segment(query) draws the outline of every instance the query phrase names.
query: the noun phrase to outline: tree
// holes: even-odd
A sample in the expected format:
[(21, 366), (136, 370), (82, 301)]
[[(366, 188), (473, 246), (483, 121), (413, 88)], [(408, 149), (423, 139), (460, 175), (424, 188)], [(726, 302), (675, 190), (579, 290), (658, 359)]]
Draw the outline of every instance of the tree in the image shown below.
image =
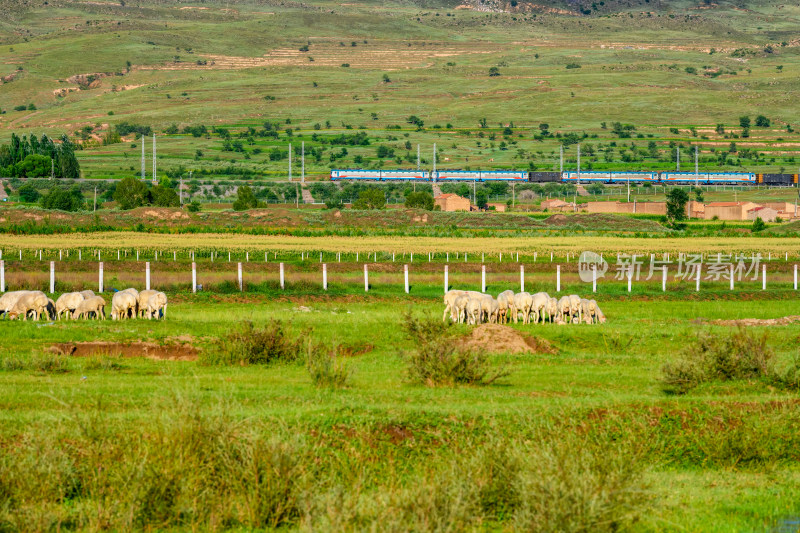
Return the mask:
[(201, 204), (195, 201), (193, 201), (187, 205), (187, 209), (188, 211), (193, 213), (198, 212), (201, 210)]
[(500, 76), (500, 72), (498, 67), (494, 66), (489, 68), (489, 76), (491, 77)]
[(405, 208), (415, 208), (433, 211), (434, 203), (433, 197), (430, 193), (423, 191), (418, 192), (413, 192), (406, 195)]
[(370, 209), (383, 209), (386, 204), (386, 198), (384, 193), (382, 190), (375, 188), (368, 188), (359, 192), (358, 198), (352, 205), (353, 209), (365, 210)]
[(247, 186), (239, 186), (237, 190), (237, 199), (233, 205), (233, 209), (237, 211), (241, 211), (258, 207), (259, 203), (256, 198), (251, 187)]
[(539, 126), (538, 126), (540, 130), (542, 135), (547, 136), (549, 133), (549, 124), (547, 123), (540, 123)]
[(751, 230), (753, 232), (759, 232), (765, 229), (766, 228), (766, 224), (765, 223), (761, 217), (756, 217), (756, 218), (753, 223)]
[(36, 178), (49, 177), (51, 172), (51, 157), (43, 155), (31, 154), (26, 156), (24, 160), (15, 165), (15, 175), (19, 177)]
[(695, 198), (697, 202), (702, 202), (704, 201), (704, 197), (702, 188), (698, 187), (697, 186), (694, 190)]
[(758, 127), (770, 127), (770, 121), (766, 116), (762, 115), (758, 115), (756, 118), (755, 122), (755, 126)]
[(121, 180), (117, 186), (113, 197), (121, 209), (126, 210), (135, 208), (149, 203), (149, 192), (146, 185), (138, 179), (131, 177), (126, 177)]
[(340, 209), (344, 207), (342, 196), (339, 194), (334, 194), (334, 195), (326, 199), (324, 203), (325, 203), (326, 208), (331, 209)]
[(59, 187), (53, 187), (46, 195), (41, 198), (41, 206), (46, 209), (55, 209), (65, 211), (77, 211), (85, 208), (85, 200), (78, 186), (74, 186), (70, 189)]
[(478, 190), (475, 195), (475, 202), (477, 207), (481, 209), (486, 209), (488, 202), (488, 193), (484, 189)]
[(751, 120), (749, 116), (741, 116), (740, 118), (739, 116), (739, 121), (740, 127), (745, 128), (749, 128), (751, 124)]
[(179, 196), (175, 190), (164, 185), (156, 185), (150, 192), (151, 204), (162, 207), (176, 207), (180, 205), (180, 200)]
[(686, 213), (686, 206), (689, 200), (689, 195), (685, 190), (678, 188), (673, 188), (667, 195), (666, 208), (667, 206), (667, 221), (671, 224), (685, 220), (687, 218)]
[(20, 187), (17, 191), (20, 197), (21, 201), (28, 203), (34, 203), (38, 201), (41, 196), (38, 190), (29, 183), (27, 183)]

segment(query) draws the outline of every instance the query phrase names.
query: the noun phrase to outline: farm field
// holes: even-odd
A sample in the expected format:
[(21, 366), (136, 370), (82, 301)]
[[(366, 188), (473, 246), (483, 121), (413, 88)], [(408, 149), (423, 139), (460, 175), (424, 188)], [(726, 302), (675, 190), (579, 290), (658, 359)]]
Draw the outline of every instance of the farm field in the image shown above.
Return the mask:
[[(442, 306), (438, 297), (285, 296), (185, 294), (172, 294), (167, 320), (45, 323), (0, 321), (0, 398), (0, 440), (7, 451), (0, 460), (4, 504), (0, 516), (4, 528), (36, 524), (38, 529), (131, 528), (158, 522), (162, 529), (284, 526), (317, 529), (449, 529), (589, 527), (611, 531), (615, 524), (637, 531), (771, 531), (797, 520), (798, 500), (796, 395), (758, 381), (709, 382), (683, 396), (666, 395), (660, 383), (661, 368), (702, 331), (727, 335), (737, 328), (706, 322), (719, 319), (768, 318), (800, 314), (796, 299), (768, 305), (769, 300), (687, 301), (680, 297), (657, 301), (631, 301), (617, 296), (599, 297), (609, 322), (595, 326), (512, 325), (512, 329), (536, 337), (547, 352), (491, 356), (491, 365), (505, 367), (511, 373), (489, 386), (430, 387), (409, 382), (403, 352), (414, 348), (401, 328), (406, 311), (440, 320)], [(215, 340), (248, 321), (262, 325), (277, 318), (306, 341), (337, 343), (350, 377), (343, 389), (315, 388), (302, 362), (220, 367), (203, 359)], [(797, 324), (767, 328), (768, 341), (782, 365), (796, 355)], [(50, 345), (81, 342), (109, 342), (104, 354), (70, 357), (52, 355)], [(157, 344), (166, 360), (134, 357), (138, 341)], [(548, 505), (554, 512), (536, 515), (537, 505)], [(460, 336), (468, 336), (471, 326), (455, 326)]]

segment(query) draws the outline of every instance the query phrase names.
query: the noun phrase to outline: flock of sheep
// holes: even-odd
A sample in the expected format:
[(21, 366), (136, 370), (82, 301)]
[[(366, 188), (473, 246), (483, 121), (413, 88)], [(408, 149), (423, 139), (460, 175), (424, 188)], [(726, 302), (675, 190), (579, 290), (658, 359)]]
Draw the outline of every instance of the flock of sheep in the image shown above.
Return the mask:
[(472, 324), (478, 324), (483, 322), (498, 323), (506, 323), (513, 319), (516, 324), (520, 318), (524, 324), (549, 321), (558, 324), (603, 323), (607, 320), (595, 300), (583, 299), (576, 295), (564, 296), (559, 299), (554, 298), (543, 292), (532, 294), (525, 292), (517, 293), (507, 290), (498, 295), (496, 299), (490, 295), (474, 291), (449, 290), (444, 297), (445, 310), (443, 316), (443, 321), (447, 319), (448, 311), (453, 322)]
[[(36, 320), (44, 318), (52, 320), (65, 318), (70, 319), (89, 318), (106, 319), (105, 300), (90, 290), (78, 292), (64, 293), (55, 302), (40, 291), (16, 291), (8, 292), (0, 296), (0, 314), (10, 319), (19, 319), (26, 320), (29, 316)], [(167, 296), (162, 292), (151, 290), (139, 291), (129, 288), (122, 291), (115, 292), (112, 298), (111, 317), (113, 321), (128, 318), (146, 317), (149, 319), (166, 316)]]

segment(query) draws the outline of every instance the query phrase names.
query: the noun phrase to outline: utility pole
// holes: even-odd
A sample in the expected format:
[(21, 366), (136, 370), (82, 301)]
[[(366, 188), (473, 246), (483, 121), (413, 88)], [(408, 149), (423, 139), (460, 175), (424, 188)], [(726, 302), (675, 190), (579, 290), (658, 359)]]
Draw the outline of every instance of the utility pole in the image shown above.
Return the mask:
[(421, 166), (420, 148), (420, 144), (418, 144), (417, 147), (417, 171), (419, 171)]
[(433, 147), (433, 169), (434, 179), (435, 181), (436, 167), (436, 145), (434, 142)]
[(97, 187), (95, 184), (94, 191), (94, 203), (93, 212), (96, 212), (96, 207), (97, 191)]
[(153, 184), (157, 183), (156, 160), (156, 136), (154, 132), (153, 134), (153, 171), (152, 180)]
[(512, 208), (515, 208), (515, 184), (516, 183), (512, 182)]
[(305, 180), (305, 176), (304, 155), (304, 141), (302, 141), (301, 144), (301, 180), (304, 184)]
[(627, 202), (630, 203), (630, 178), (628, 175), (627, 182)]
[(54, 178), (54, 159), (51, 159), (51, 178), (49, 179), (53, 180)]
[(299, 195), (300, 197), (299, 188), (299, 184), (296, 183), (296, 208), (299, 208)]
[(676, 145), (676, 171), (680, 172), (680, 146), (678, 145)]
[(696, 187), (698, 186), (699, 178), (699, 173), (698, 152), (698, 148), (696, 144), (695, 147), (695, 165)]
[(141, 146), (142, 150), (141, 159), (141, 179), (144, 180), (146, 179), (145, 156), (145, 137), (146, 136), (142, 135), (141, 140)]
[(561, 145), (560, 148), (560, 172), (563, 173), (563, 145)]
[(292, 180), (292, 147), (291, 143), (289, 145), (288, 156), (289, 162), (288, 160), (289, 170), (288, 178), (290, 183)]
[(577, 190), (580, 186), (580, 142), (577, 145), (577, 183), (575, 191), (573, 203), (574, 205), (574, 210), (577, 211)]

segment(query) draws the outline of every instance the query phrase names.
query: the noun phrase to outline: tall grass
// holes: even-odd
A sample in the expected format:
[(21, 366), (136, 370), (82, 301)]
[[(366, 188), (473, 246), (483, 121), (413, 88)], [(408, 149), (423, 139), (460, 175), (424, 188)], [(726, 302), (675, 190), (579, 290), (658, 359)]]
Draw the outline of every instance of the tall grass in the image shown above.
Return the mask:
[(256, 364), (268, 364), (276, 362), (292, 362), (298, 360), (303, 354), (304, 346), (301, 337), (288, 332), (283, 322), (279, 320), (272, 320), (262, 328), (257, 328), (251, 321), (244, 322), (239, 328), (220, 338), (207, 350), (203, 352), (201, 361), (206, 364), (237, 364), (241, 365)]

